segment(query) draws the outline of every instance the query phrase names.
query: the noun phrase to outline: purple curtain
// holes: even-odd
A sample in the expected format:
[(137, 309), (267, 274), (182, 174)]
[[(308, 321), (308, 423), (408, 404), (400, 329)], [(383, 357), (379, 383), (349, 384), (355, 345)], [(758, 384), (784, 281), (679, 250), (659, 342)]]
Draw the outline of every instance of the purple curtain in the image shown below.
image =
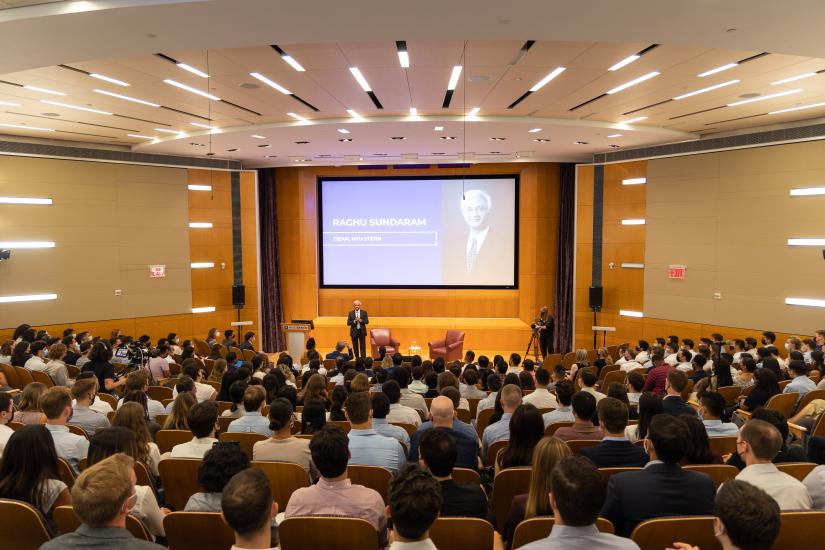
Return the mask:
[(262, 309), (261, 348), (268, 351), (285, 350), (285, 342), (281, 327), (283, 320), (283, 309), (280, 296), (278, 229), (276, 185), (276, 168), (271, 168), (258, 169), (258, 207), (260, 224), (259, 235), (260, 255), (261, 305)]
[(574, 316), (573, 307), (573, 281), (575, 233), (575, 165), (571, 163), (562, 163), (560, 167), (559, 206), (559, 221), (556, 264), (557, 265), (554, 298), (555, 308), (555, 323), (554, 346), (555, 352), (564, 354), (571, 351)]

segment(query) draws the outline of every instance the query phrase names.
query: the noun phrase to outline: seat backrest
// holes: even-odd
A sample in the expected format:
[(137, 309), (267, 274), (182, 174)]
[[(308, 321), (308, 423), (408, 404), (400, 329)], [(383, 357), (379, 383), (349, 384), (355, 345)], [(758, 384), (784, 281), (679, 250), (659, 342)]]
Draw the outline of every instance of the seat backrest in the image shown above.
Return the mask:
[(237, 361), (238, 360), (243, 360), (243, 354), (241, 349), (237, 347), (233, 346), (229, 346), (228, 349), (229, 352), (235, 353)]
[(556, 431), (560, 428), (565, 427), (569, 427), (573, 425), (573, 421), (564, 421), (562, 422), (556, 422), (552, 423), (546, 427), (544, 433), (545, 437), (553, 436)]
[(678, 541), (699, 547), (703, 550), (721, 550), (721, 546), (714, 536), (714, 516), (691, 516), (689, 517), (673, 517), (652, 519), (641, 522), (633, 531), (631, 538), (642, 550), (672, 548), (674, 542)]
[[(53, 513), (53, 518), (59, 532), (62, 534), (73, 532), (83, 523), (75, 514), (72, 506), (58, 506)], [(126, 529), (136, 538), (140, 540), (152, 541), (153, 540), (144, 523), (137, 517), (129, 513), (126, 517)]]
[(29, 370), (23, 367), (14, 366), (14, 369), (20, 382), (22, 388), (23, 388), (30, 383), (34, 382), (34, 378)]
[(575, 352), (568, 352), (563, 356), (562, 360), (562, 364), (565, 370), (569, 370), (571, 366), (575, 363)]
[(643, 469), (639, 467), (606, 467), (604, 468), (599, 468), (599, 472), (602, 476), (605, 482), (609, 481), (610, 477), (615, 474), (627, 472), (632, 471), (637, 471)]
[(110, 394), (101, 392), (97, 394), (97, 397), (111, 406), (113, 410), (117, 410), (118, 404), (118, 398)]
[[(617, 365), (613, 365), (617, 369), (606, 373), (602, 381), (601, 386), (604, 394), (606, 393), (611, 383), (624, 383), (627, 373), (619, 370)], [(610, 367), (604, 367), (603, 372)]]
[(23, 386), (16, 373), (15, 368), (10, 365), (4, 363), (0, 363), (0, 370), (5, 374), (7, 382), (12, 388), (17, 389), (23, 389)]
[(69, 429), (70, 433), (84, 437), (88, 440), (89, 437), (85, 430), (79, 426), (74, 424), (68, 424), (65, 426)]
[(620, 366), (615, 364), (610, 364), (612, 365), (607, 365), (602, 368), (599, 372), (599, 379), (602, 380), (609, 374), (613, 372), (620, 372)]
[[(471, 419), (476, 417), (478, 405), (481, 399), (479, 398), (468, 398), (467, 400), (469, 405), (470, 415)], [(431, 397), (427, 403), (427, 408), (429, 409), (432, 400)]]
[(571, 450), (573, 454), (579, 454), (580, 450), (587, 447), (592, 447), (597, 445), (601, 443), (601, 440), (569, 440), (565, 442)]
[(349, 433), (351, 426), (348, 421), (326, 421), (326, 425), (336, 426), (346, 433)]
[(686, 402), (689, 400), (690, 396), (693, 391), (695, 383), (694, 380), (688, 379), (687, 383), (685, 387), (681, 392), (681, 396)]
[[(554, 517), (535, 517), (523, 521), (518, 524), (514, 533), (512, 544), (512, 548), (519, 548), (531, 542), (545, 538), (550, 534), (554, 524)], [(599, 517), (596, 521), (596, 527), (600, 532), (612, 534), (615, 532), (613, 524), (609, 520)]]
[(795, 410), (800, 411), (812, 401), (815, 399), (825, 399), (825, 389), (816, 389), (808, 392), (803, 396)]
[(463, 342), (466, 334), (462, 331), (452, 329), (447, 331), (445, 341), (447, 346), (460, 342)]
[(457, 409), (456, 411), (457, 417), (459, 420), (465, 423), (470, 423), (471, 419), (471, 412), (467, 409)]
[(735, 466), (722, 464), (711, 464), (707, 465), (690, 465), (683, 467), (687, 470), (690, 470), (700, 472), (710, 476), (717, 488), (724, 482), (734, 479), (738, 475), (739, 471)]
[(528, 467), (520, 468), (509, 468), (501, 470), (494, 478), (491, 500), (492, 512), (496, 519), (496, 530), (502, 534), (508, 516), (512, 500), (517, 495), (528, 493), (529, 491), (530, 478), (532, 469)]
[(389, 346), (391, 341), (391, 333), (390, 329), (384, 328), (375, 328), (370, 330), (370, 335), (372, 342), (377, 346)]
[(478, 417), (476, 423), (476, 429), (479, 437), (482, 437), (484, 431), (489, 424), (490, 419), (493, 415), (495, 413), (495, 409), (491, 407), (491, 408), (484, 409), (478, 412)]
[(7, 423), (8, 427), (15, 431), (16, 431), (25, 427), (25, 424), (24, 424), (20, 422), (15, 422), (11, 421)]
[(775, 465), (779, 470), (795, 478), (802, 482), (805, 478), (817, 465), (816, 463), (808, 462), (798, 462), (796, 463), (779, 463)]
[(238, 419), (238, 417), (229, 417), (219, 416), (218, 419), (218, 423), (220, 428), (220, 432), (223, 433), (227, 431), (230, 424), (234, 421)]
[(67, 486), (70, 490), (72, 488), (75, 480), (75, 476), (74, 471), (68, 462), (64, 458), (58, 457), (58, 473), (61, 479)]
[(347, 469), (348, 476), (352, 484), (358, 484), (373, 489), (381, 495), (385, 503), (388, 504), (389, 484), (393, 477), (391, 471), (382, 467), (350, 464)]
[(278, 504), (281, 510), (285, 509), (290, 497), (296, 490), (310, 485), (309, 474), (298, 464), (282, 462), (251, 461), (250, 466), (264, 472), (269, 480), (274, 499)]
[(784, 512), (780, 514), (781, 521), (779, 535), (772, 547), (773, 550), (812, 548), (817, 545), (812, 542), (821, 538), (821, 527), (825, 518), (825, 511), (818, 510), (816, 511), (804, 511)]
[(161, 480), (164, 488), (166, 500), (174, 510), (183, 510), (190, 496), (202, 490), (197, 481), (197, 472), (202, 461), (197, 459), (188, 459), (168, 458), (159, 462), (158, 467)]
[(7, 499), (0, 499), (0, 539), (3, 547), (18, 550), (38, 550), (41, 545), (49, 541), (51, 537), (45, 521), (41, 514), (32, 506), (24, 502)]
[(709, 437), (710, 449), (721, 456), (730, 453), (736, 452), (736, 444), (737, 436), (716, 436), (716, 437)]
[(373, 525), (364, 519), (339, 517), (290, 517), (278, 524), (278, 531), (281, 550), (303, 550), (312, 549), (335, 550), (378, 550), (378, 535)]
[(255, 443), (268, 439), (267, 436), (257, 433), (235, 432), (225, 432), (220, 434), (219, 439), (221, 441), (238, 441), (241, 448), (251, 461), (253, 454), (253, 447)]
[(37, 382), (44, 384), (48, 388), (54, 387), (54, 383), (50, 376), (44, 371), (31, 371), (32, 378)]
[(196, 353), (202, 357), (207, 357), (211, 354), (211, 350), (209, 345), (204, 341), (197, 338), (193, 338), (193, 342)]
[(787, 418), (793, 417), (793, 412), (800, 394), (794, 393), (789, 393), (785, 394), (783, 393), (772, 396), (765, 405), (766, 408), (775, 410), (781, 413)]
[(162, 401), (165, 399), (172, 399), (173, 393), (173, 389), (161, 386), (150, 386), (147, 392), (148, 397), (157, 401)]
[[(161, 453), (170, 452), (174, 446), (180, 444), (188, 442), (192, 440), (194, 436), (189, 430), (164, 430), (162, 429), (157, 432), (155, 436), (155, 440)], [(160, 424), (158, 417), (162, 416), (158, 414), (156, 418)]]
[(452, 472), (452, 479), (457, 483), (462, 483), (478, 485), (482, 482), (479, 474), (477, 471), (467, 468), (454, 468)]
[(741, 394), (741, 387), (737, 386), (726, 386), (717, 388), (717, 392), (724, 397), (727, 406), (731, 406), (735, 404), (738, 396)]
[(407, 432), (408, 436), (412, 436), (417, 430), (416, 426), (414, 424), (404, 423), (399, 423), (393, 422), (392, 425), (397, 426), (402, 428)]
[(166, 535), (169, 550), (228, 550), (235, 542), (234, 534), (231, 528), (222, 520), (218, 512), (173, 512), (163, 517), (163, 525)]
[(486, 458), (485, 458), (487, 466), (492, 466), (495, 464), (495, 460), (499, 452), (507, 446), (509, 440), (501, 440), (493, 443), (488, 447)]
[(493, 550), (493, 527), (488, 521), (477, 518), (439, 517), (429, 529), (429, 535), (436, 547), (446, 549), (456, 546), (463, 548), (471, 548), (475, 550)]

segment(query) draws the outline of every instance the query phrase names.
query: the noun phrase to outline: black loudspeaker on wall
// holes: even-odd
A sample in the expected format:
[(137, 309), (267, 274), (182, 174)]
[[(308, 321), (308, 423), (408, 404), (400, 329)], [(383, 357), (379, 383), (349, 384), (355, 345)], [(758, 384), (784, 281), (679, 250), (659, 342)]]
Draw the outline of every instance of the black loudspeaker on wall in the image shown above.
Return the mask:
[(242, 308), (245, 304), (245, 287), (242, 283), (241, 285), (233, 285), (232, 290), (232, 299), (233, 305), (237, 308)]
[(602, 290), (603, 290), (601, 286), (591, 286), (589, 289), (589, 306), (591, 310), (596, 311), (600, 311), (602, 307)]

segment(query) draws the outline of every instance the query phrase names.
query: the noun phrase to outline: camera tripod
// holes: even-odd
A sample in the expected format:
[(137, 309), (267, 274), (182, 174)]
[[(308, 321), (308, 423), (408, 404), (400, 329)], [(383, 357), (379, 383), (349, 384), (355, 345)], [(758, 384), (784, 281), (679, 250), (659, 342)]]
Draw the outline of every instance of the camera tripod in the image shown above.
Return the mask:
[(530, 352), (531, 346), (533, 349), (534, 359), (537, 365), (542, 363), (539, 360), (540, 345), (539, 342), (539, 329), (535, 328), (532, 330), (532, 334), (525, 353), (525, 359), (530, 356)]

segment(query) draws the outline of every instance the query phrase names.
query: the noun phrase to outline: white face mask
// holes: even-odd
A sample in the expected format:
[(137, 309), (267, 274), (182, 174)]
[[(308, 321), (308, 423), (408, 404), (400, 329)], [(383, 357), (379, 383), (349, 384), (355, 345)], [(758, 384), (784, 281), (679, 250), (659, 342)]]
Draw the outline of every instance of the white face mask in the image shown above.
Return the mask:
[(790, 350), (790, 343), (786, 342), (784, 346), (786, 350)]

